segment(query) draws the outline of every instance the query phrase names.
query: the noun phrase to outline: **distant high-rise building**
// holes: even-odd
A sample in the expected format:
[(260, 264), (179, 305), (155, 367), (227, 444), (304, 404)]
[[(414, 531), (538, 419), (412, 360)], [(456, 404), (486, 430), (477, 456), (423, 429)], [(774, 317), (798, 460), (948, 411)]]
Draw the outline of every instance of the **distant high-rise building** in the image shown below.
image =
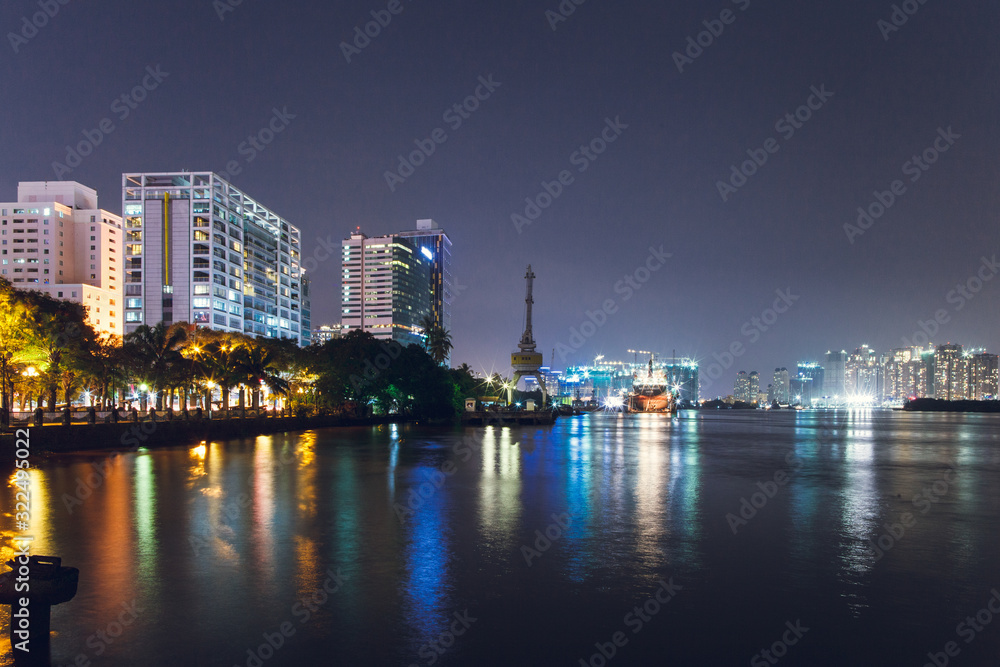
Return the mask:
[(901, 380), (902, 400), (906, 400), (918, 398), (924, 398), (932, 395), (932, 373), (927, 361), (923, 358), (917, 358), (903, 364)]
[(310, 344), (311, 330), (308, 278), (300, 267), (302, 247), (299, 229), (213, 172), (123, 173), (123, 210), (126, 235), (125, 252), (125, 331), (130, 332), (145, 324), (188, 322), (215, 330), (244, 333), (250, 336), (291, 339), (303, 346)]
[(750, 385), (748, 376), (746, 371), (740, 371), (737, 375), (737, 377), (734, 388), (734, 397), (736, 401), (751, 402), (750, 395)]
[(998, 354), (978, 353), (969, 357), (970, 380), (969, 384), (970, 392), (969, 397), (974, 400), (996, 400), (1000, 391), (998, 387)]
[(693, 404), (699, 401), (699, 367), (696, 361), (686, 358), (677, 358), (664, 365), (665, 372), (671, 391), (675, 387), (679, 387), (679, 400), (689, 402)]
[(924, 367), (925, 382), (923, 397), (931, 397), (935, 396), (936, 352), (935, 351), (936, 347), (932, 344), (927, 347), (920, 350), (920, 360)]
[(371, 238), (358, 231), (343, 241), (342, 330), (344, 335), (354, 330), (364, 330), (383, 340), (394, 340), (404, 345), (425, 343), (426, 337), (423, 322), (427, 316), (438, 326), (450, 332), (452, 292), (451, 267), (451, 241), (445, 232), (432, 220), (417, 220), (417, 229)]
[(451, 308), (453, 296), (453, 286), (451, 272), (451, 240), (435, 221), (430, 219), (417, 220), (417, 230), (399, 232), (395, 236), (412, 241), (422, 254), (431, 264), (431, 313), (437, 325), (448, 331), (451, 331)]
[(914, 354), (913, 348), (890, 349), (884, 371), (884, 394), (886, 399), (893, 401), (899, 401), (907, 399), (910, 395), (906, 386), (903, 381), (904, 370), (907, 363), (913, 360)]
[(966, 400), (969, 396), (969, 363), (963, 352), (962, 345), (948, 344), (937, 346), (934, 355), (934, 394), (935, 398), (946, 400)]
[(82, 304), (86, 307), (88, 321), (97, 332), (106, 335), (123, 335), (123, 285), (124, 275), (123, 254), (124, 242), (121, 217), (99, 208), (97, 192), (76, 182), (20, 182), (18, 188), (18, 202), (0, 204), (0, 233), (2, 240), (0, 276), (10, 281), (15, 288), (43, 292), (55, 298)]
[(848, 356), (845, 366), (845, 379), (846, 395), (851, 396), (862, 397), (868, 399), (881, 400), (882, 371), (877, 354), (867, 345), (863, 345)]
[(800, 375), (790, 379), (790, 404), (796, 405), (811, 406), (815, 391), (813, 386), (814, 382), (811, 377)]
[(341, 338), (342, 332), (342, 328), (341, 324), (336, 324), (332, 325), (324, 325), (317, 328), (312, 331), (311, 342), (313, 344), (323, 345), (328, 341)]
[(787, 368), (775, 368), (773, 379), (773, 390), (774, 396), (773, 400), (777, 400), (779, 404), (786, 405), (790, 403), (790, 377)]
[(847, 393), (846, 388), (846, 367), (847, 355), (845, 351), (835, 352), (831, 352), (826, 353), (825, 366), (825, 374), (823, 388), (824, 395), (830, 397), (837, 397), (842, 400), (846, 397)]
[(358, 231), (342, 242), (343, 251), (342, 329), (344, 336), (357, 329), (367, 332), (381, 340), (393, 340), (403, 345), (423, 345), (426, 339), (423, 324), (424, 318), (433, 316), (431, 276), (432, 262), (413, 240), (391, 235), (370, 238)]
[[(812, 382), (808, 383), (810, 388), (809, 399), (810, 401), (821, 398), (824, 392), (825, 382), (825, 368), (820, 364), (813, 362), (799, 362), (797, 365), (797, 376), (800, 378), (810, 378)], [(805, 398), (803, 402), (805, 405)]]
[(749, 395), (751, 404), (759, 402), (760, 386), (760, 374), (756, 371), (752, 371), (749, 375)]
[(891, 349), (884, 366), (884, 397), (890, 401), (901, 402), (917, 398), (923, 398), (931, 395), (929, 380), (929, 367), (928, 357), (921, 348), (917, 347)]

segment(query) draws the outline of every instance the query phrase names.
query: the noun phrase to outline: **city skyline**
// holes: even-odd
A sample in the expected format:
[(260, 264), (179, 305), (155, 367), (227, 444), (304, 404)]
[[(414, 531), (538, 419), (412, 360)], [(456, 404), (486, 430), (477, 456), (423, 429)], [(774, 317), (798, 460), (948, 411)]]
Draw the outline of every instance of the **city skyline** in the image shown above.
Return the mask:
[(1000, 558), (1000, 435), (1000, 3), (977, 0), (666, 0), (513, 0), (479, 3), (457, 0), (172, 0), (5, 0), (0, 3), (0, 72), (8, 98), (0, 110), (0, 457), (9, 469), (1, 527), (2, 665), (467, 665), (798, 665), (993, 664), (1000, 653), (996, 564)]
[[(999, 8), (969, 1), (926, 6), (894, 26), (891, 6), (851, 1), (822, 7), (744, 1), (660, 6), (588, 3), (555, 20), (549, 6), (512, 3), (500, 6), (408, 5), (362, 47), (353, 43), (377, 9), (365, 3), (214, 6), (189, 0), (168, 7), (110, 3), (95, 7), (67, 4), (29, 39), (15, 29), (38, 8), (34, 2), (7, 3), (0, 16), (15, 36), (0, 66), (21, 99), (3, 110), (7, 161), (0, 170), (0, 191), (11, 192), (19, 181), (75, 180), (106, 194), (117, 189), (122, 173), (211, 169), (301, 226), (303, 245), (314, 253), (344, 240), (357, 227), (388, 232), (428, 217), (438, 221), (456, 244), (453, 360), (502, 371), (520, 335), (520, 274), (529, 262), (536, 272), (536, 339), (549, 364), (579, 363), (635, 345), (707, 360), (741, 343), (744, 366), (778, 368), (860, 336), (876, 349), (894, 349), (923, 336), (1000, 350), (994, 247), (1000, 134), (995, 127), (997, 47), (991, 33)], [(339, 261), (313, 256), (313, 324), (336, 323), (339, 311)], [(199, 57), (218, 62), (227, 75), (206, 81), (181, 44), (143, 29), (149, 25), (173, 25), (202, 45)], [(614, 313), (575, 349), (572, 335), (610, 300)], [(111, 22), (122, 36), (95, 50), (84, 45)], [(287, 72), (273, 65), (276, 52), (294, 52), (300, 66)], [(56, 114), (50, 83), (75, 102)], [(560, 344), (571, 352), (549, 359)]]
[[(178, 219), (171, 213), (170, 236), (181, 238), (177, 247), (183, 265), (204, 271), (209, 268), (207, 260), (193, 256), (208, 253), (208, 244), (202, 252), (198, 248), (215, 240), (211, 234), (218, 233), (221, 251), (217, 248), (214, 254), (224, 260), (232, 242), (225, 237), (227, 216), (238, 223), (235, 240), (240, 260), (222, 272), (223, 278), (237, 281), (238, 290), (234, 303), (249, 303), (266, 295), (254, 293), (262, 287), (265, 274), (274, 280), (272, 297), (277, 297), (278, 283), (283, 264), (285, 276), (300, 276), (305, 296), (302, 332), (298, 335), (298, 317), (282, 327), (295, 327), (298, 343), (308, 345), (314, 332), (319, 332), (323, 341), (343, 335), (345, 329), (361, 328), (384, 340), (392, 339), (404, 344), (423, 344), (420, 324), (425, 315), (447, 330), (450, 323), (453, 292), (451, 277), (451, 242), (447, 233), (433, 219), (418, 220), (415, 229), (370, 238), (358, 229), (343, 241), (343, 275), (342, 320), (334, 333), (327, 324), (311, 329), (309, 320), (308, 279), (300, 265), (298, 230), (233, 187), (216, 174), (186, 172), (170, 174), (123, 174), (123, 211), (132, 206), (121, 242), (114, 238), (123, 232), (122, 217), (97, 207), (97, 191), (76, 182), (21, 182), (18, 186), (18, 201), (4, 205), (2, 225), (3, 245), (3, 277), (11, 281), (16, 288), (41, 290), (54, 296), (84, 304), (89, 312), (89, 319), (100, 333), (121, 335), (123, 328), (132, 332), (141, 321), (151, 324), (165, 320), (155, 316), (149, 317), (150, 306), (126, 297), (144, 289), (142, 265), (143, 250), (154, 238), (156, 230), (142, 231), (147, 202), (162, 202), (165, 193), (179, 200), (183, 209)], [(796, 395), (821, 396), (850, 395), (882, 397), (886, 383), (901, 383), (903, 374), (909, 377), (903, 366), (911, 362), (911, 351), (918, 352), (922, 345), (892, 348), (881, 354), (865, 343), (851, 353), (827, 351), (825, 364), (831, 366), (831, 384), (822, 383), (824, 367), (814, 361), (798, 361), (798, 374), (789, 374), (783, 366), (775, 368), (774, 381), (766, 386), (767, 392), (760, 391), (760, 375), (754, 370), (748, 377), (745, 371), (739, 371), (732, 396), (743, 402), (759, 402), (759, 398), (766, 395), (768, 402), (788, 403)], [(233, 320), (211, 320), (192, 311), (178, 320), (221, 330), (244, 331), (265, 335), (264, 321), (273, 319), (276, 333), (278, 318), (260, 318), (260, 325), (247, 318), (245, 326), (240, 312), (238, 325), (233, 329)], [(704, 359), (685, 357), (692, 364), (702, 364), (708, 372), (706, 383), (711, 386), (731, 367), (739, 366), (743, 347)], [(922, 323), (922, 331), (914, 335), (914, 340), (929, 344), (926, 354), (936, 349), (953, 348), (960, 358), (972, 358), (975, 352), (985, 353), (985, 348), (970, 348), (963, 354), (963, 346), (949, 342), (935, 345), (927, 334), (938, 330), (947, 320), (939, 317), (937, 322)], [(64, 218), (79, 225), (90, 224), (91, 242), (90, 251), (98, 250), (96, 274), (85, 275), (84, 267), (86, 244), (75, 240), (72, 223), (65, 233), (62, 229)], [(971, 385), (982, 381), (981, 371), (973, 368), (972, 361), (964, 361), (963, 373), (967, 378), (940, 396), (952, 401), (952, 395), (967, 396), (975, 393)], [(58, 244), (58, 248), (42, 249), (38, 236), (27, 238), (25, 232), (38, 233), (39, 219), (27, 217), (43, 215), (42, 227), (59, 225), (59, 239), (43, 239), (44, 245)], [(214, 219), (207, 206), (212, 191), (216, 202), (225, 202), (232, 195), (239, 210), (235, 219), (229, 210), (216, 209)], [(64, 246), (81, 266), (77, 270), (72, 261), (64, 272), (62, 259), (38, 258), (42, 253), (57, 252), (62, 258)], [(256, 232), (263, 240), (247, 237), (247, 250), (254, 256), (244, 259), (242, 251), (243, 231), (255, 225), (266, 225)], [(374, 323), (361, 325), (365, 318), (365, 308), (388, 312)], [(244, 296), (241, 281), (245, 264), (247, 276), (259, 283)], [(198, 287), (188, 285), (183, 291), (194, 307)], [(292, 246), (288, 257), (276, 251), (288, 252), (287, 247), (278, 242), (290, 234)], [(53, 260), (52, 273), (46, 268), (45, 275), (27, 275), (25, 271), (40, 274), (40, 260), (47, 267)], [(373, 282), (363, 299), (351, 291)], [(934, 388), (935, 378), (911, 379), (910, 384), (921, 382)], [(935, 393), (926, 389), (910, 391), (909, 395), (920, 397)], [(194, 248), (189, 255), (187, 248), (193, 234), (201, 233), (206, 239), (193, 238)], [(763, 327), (768, 323), (766, 312), (761, 320), (752, 320), (753, 327)], [(884, 377), (892, 364), (897, 377), (891, 379)], [(268, 243), (274, 246), (268, 256), (261, 255)], [(424, 292), (431, 295), (426, 304), (417, 295)], [(139, 310), (139, 319), (129, 317), (129, 312)], [(363, 242), (366, 261), (362, 263), (360, 249)], [(122, 280), (135, 285), (121, 290)], [(155, 212), (157, 217), (166, 221), (162, 209)], [(159, 266), (170, 257), (169, 253), (161, 257)], [(982, 395), (995, 396), (997, 392), (985, 391)], [(388, 261), (382, 261), (380, 253), (387, 253)], [(643, 352), (652, 356), (666, 357), (654, 352)], [(172, 303), (174, 293), (172, 284), (169, 294)], [(555, 370), (558, 366), (550, 362), (547, 367)], [(280, 313), (274, 300), (274, 315)], [(154, 278), (158, 296), (160, 283)], [(677, 350), (672, 350), (672, 358), (677, 359)], [(40, 204), (43, 208), (22, 208)], [(208, 230), (200, 232), (194, 227), (203, 227)], [(256, 266), (263, 260), (269, 266)], [(200, 196), (195, 185), (202, 185)], [(599, 323), (592, 319), (594, 331)], [(926, 372), (933, 375), (935, 371), (929, 367)], [(384, 289), (391, 284), (393, 288), (391, 292)], [(71, 240), (63, 241), (67, 232)], [(352, 323), (344, 327), (344, 319)], [(166, 284), (162, 293), (168, 295)], [(23, 253), (33, 253), (30, 259)], [(169, 324), (175, 321), (171, 313)], [(153, 254), (162, 254), (162, 248)]]
[[(943, 400), (996, 400), (1000, 392), (1000, 355), (978, 348), (965, 348), (962, 344), (942, 343), (925, 347), (895, 348), (881, 353), (863, 344), (848, 355), (846, 351), (826, 353), (828, 368), (816, 361), (800, 360), (791, 371), (780, 366), (762, 382), (760, 372), (736, 366), (724, 371), (719, 363), (645, 351), (641, 362), (635, 349), (633, 360), (597, 357), (592, 363), (560, 369), (547, 366), (543, 368), (546, 382), (558, 387), (553, 394), (573, 397), (586, 386), (602, 400), (626, 387), (633, 372), (640, 371), (649, 363), (670, 373), (674, 369), (693, 369), (693, 377), (699, 388), (697, 400), (730, 399), (741, 402), (768, 405), (772, 403), (824, 407), (843, 405), (900, 405), (914, 398), (935, 398)], [(695, 401), (687, 376), (673, 388), (686, 400)], [(619, 382), (607, 383), (612, 374)]]

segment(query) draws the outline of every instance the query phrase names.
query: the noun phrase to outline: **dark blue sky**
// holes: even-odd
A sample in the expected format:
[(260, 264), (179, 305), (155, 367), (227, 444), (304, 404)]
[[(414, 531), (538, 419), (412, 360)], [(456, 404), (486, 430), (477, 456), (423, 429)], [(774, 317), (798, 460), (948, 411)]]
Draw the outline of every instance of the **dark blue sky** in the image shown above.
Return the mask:
[[(412, 227), (418, 218), (433, 217), (454, 241), (454, 278), (461, 287), (453, 308), (454, 362), (504, 370), (522, 330), (523, 268), (531, 262), (537, 275), (535, 336), (547, 358), (562, 343), (556, 367), (634, 348), (698, 357), (707, 364), (736, 341), (747, 349), (718, 384), (730, 386), (738, 369), (763, 371), (866, 342), (881, 350), (900, 346), (941, 309), (947, 320), (935, 338), (1000, 350), (997, 322), (1000, 280), (991, 280), (970, 300), (948, 294), (997, 252), (1000, 71), (999, 6), (979, 0), (908, 2), (919, 10), (885, 40), (877, 22), (891, 20), (893, 2), (694, 1), (657, 3), (587, 0), (553, 30), (546, 15), (559, 1), (472, 3), (401, 0), (402, 11), (348, 63), (340, 46), (389, 2), (321, 2), (245, 0), (219, 18), (219, 0), (69, 2), (30, 39), (10, 41), (25, 17), (40, 11), (36, 0), (7, 0), (0, 9), (0, 59), (6, 102), (0, 111), (0, 199), (13, 200), (17, 181), (56, 179), (53, 163), (107, 117), (115, 128), (67, 177), (97, 188), (104, 207), (120, 213), (121, 172), (190, 169), (224, 171), (233, 159), (243, 168), (230, 180), (302, 228), (307, 251), (328, 237), (336, 244), (356, 226), (373, 235)], [(314, 324), (339, 320), (337, 256), (312, 272)], [(414, 173), (390, 190), (384, 175), (439, 127), (447, 137)], [(844, 228), (898, 179), (905, 189), (883, 216), (851, 243)], [(566, 169), (573, 180), (533, 223), (518, 230), (511, 219)], [(240, 144), (269, 123), (276, 108), (296, 117), (251, 163)], [(674, 55), (725, 11), (724, 32), (680, 73)], [(126, 118), (115, 101), (142, 81), (148, 65), (169, 73)], [(500, 84), (459, 127), (443, 114), (491, 77)], [(913, 183), (903, 164), (933, 146), (940, 128), (953, 130), (946, 151)], [(673, 255), (630, 297), (617, 283), (646, 263), (651, 246)], [(717, 184), (751, 156), (768, 161), (724, 202)], [(601, 135), (609, 117), (627, 126), (594, 162), (572, 154)], [(614, 313), (575, 350), (571, 331), (610, 298)], [(832, 94), (797, 128), (775, 124), (823, 87)], [(765, 331), (747, 333), (787, 287), (798, 300)]]

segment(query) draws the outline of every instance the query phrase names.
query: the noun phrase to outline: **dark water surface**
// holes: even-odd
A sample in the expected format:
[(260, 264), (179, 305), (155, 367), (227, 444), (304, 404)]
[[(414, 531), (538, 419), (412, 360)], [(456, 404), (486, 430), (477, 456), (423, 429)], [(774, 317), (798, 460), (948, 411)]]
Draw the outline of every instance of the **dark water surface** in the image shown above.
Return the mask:
[[(82, 571), (79, 592), (74, 601), (53, 609), (53, 664), (165, 666), (377, 665), (925, 665), (935, 653), (939, 665), (1000, 666), (1000, 605), (1000, 517), (1000, 416), (879, 412), (787, 412), (777, 413), (685, 413), (673, 420), (656, 415), (564, 417), (552, 428), (429, 429), (417, 426), (325, 430), (107, 457), (93, 454), (37, 459), (32, 473), (34, 552), (56, 555)], [(14, 489), (3, 488), (4, 561), (12, 551)], [(5, 606), (0, 653), (11, 662)]]

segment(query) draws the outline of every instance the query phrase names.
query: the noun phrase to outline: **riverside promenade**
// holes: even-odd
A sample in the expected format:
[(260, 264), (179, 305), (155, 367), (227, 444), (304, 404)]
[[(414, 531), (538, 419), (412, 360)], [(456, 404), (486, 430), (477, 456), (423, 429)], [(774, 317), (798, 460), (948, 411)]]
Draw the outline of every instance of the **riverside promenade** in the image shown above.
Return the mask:
[(194, 412), (187, 414), (149, 411), (145, 413), (119, 411), (119, 421), (114, 423), (109, 412), (36, 413), (29, 419), (14, 418), (0, 433), (0, 465), (14, 461), (15, 440), (29, 430), (32, 451), (38, 453), (59, 453), (103, 450), (125, 452), (139, 449), (189, 445), (205, 440), (218, 440), (329, 427), (367, 426), (401, 421), (399, 416), (354, 417), (345, 415), (295, 416), (275, 414), (271, 412), (233, 409), (226, 413), (201, 416)]

